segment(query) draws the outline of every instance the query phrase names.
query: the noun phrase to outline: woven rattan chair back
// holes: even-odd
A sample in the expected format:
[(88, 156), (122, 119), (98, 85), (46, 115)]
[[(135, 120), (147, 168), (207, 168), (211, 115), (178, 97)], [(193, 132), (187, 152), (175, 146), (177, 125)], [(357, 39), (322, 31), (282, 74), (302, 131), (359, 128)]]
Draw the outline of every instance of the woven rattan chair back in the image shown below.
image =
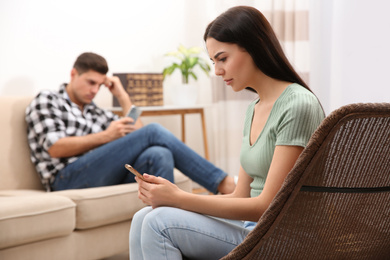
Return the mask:
[(390, 259), (390, 103), (378, 104), (352, 104), (339, 108), (327, 116), (312, 136), (307, 146), (299, 158), (270, 206), (260, 219), (256, 227), (239, 246), (223, 259), (376, 259)]

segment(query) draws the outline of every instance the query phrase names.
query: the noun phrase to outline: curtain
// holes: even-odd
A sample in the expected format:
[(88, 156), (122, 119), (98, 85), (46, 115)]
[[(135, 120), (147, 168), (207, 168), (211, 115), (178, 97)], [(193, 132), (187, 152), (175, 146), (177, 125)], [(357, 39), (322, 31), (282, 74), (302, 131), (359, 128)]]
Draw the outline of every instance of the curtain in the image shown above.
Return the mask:
[(289, 60), (306, 83), (309, 83), (310, 58), (309, 37), (309, 0), (257, 0), (253, 5), (263, 13), (272, 26)]
[[(239, 158), (241, 145), (244, 120), (246, 109), (249, 103), (258, 97), (257, 95), (248, 91), (244, 91), (237, 93), (232, 91), (230, 87), (225, 85), (221, 77), (211, 77), (212, 85), (213, 104), (211, 108), (212, 122), (208, 122), (211, 129), (209, 133), (211, 137), (210, 146), (210, 155), (212, 162), (233, 176), (238, 175), (238, 171), (240, 166)], [(266, 17), (271, 24), (277, 35), (288, 58), (294, 67), (307, 83), (309, 79), (309, 37), (308, 39), (309, 0), (257, 0), (252, 1), (237, 1), (233, 3), (230, 1), (217, 1), (214, 4), (214, 10), (219, 12), (213, 16), (215, 17), (223, 11), (235, 5), (250, 5), (260, 10)]]

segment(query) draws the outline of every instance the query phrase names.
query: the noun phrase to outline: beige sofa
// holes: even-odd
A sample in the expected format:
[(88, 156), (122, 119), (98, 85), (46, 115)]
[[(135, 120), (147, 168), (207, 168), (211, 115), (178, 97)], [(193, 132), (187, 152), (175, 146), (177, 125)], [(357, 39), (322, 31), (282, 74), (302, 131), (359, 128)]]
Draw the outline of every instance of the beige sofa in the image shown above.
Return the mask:
[[(24, 120), (24, 112), (31, 99), (26, 97), (0, 97), (0, 120), (1, 124), (0, 133), (1, 142), (0, 149), (0, 259), (101, 259), (128, 251), (128, 234), (133, 214), (145, 205), (137, 198), (137, 184), (128, 184), (104, 187), (46, 193), (41, 186), (38, 175), (30, 160), (26, 134), (26, 124)], [(175, 181), (183, 190), (191, 191), (191, 181), (179, 172), (175, 172)]]

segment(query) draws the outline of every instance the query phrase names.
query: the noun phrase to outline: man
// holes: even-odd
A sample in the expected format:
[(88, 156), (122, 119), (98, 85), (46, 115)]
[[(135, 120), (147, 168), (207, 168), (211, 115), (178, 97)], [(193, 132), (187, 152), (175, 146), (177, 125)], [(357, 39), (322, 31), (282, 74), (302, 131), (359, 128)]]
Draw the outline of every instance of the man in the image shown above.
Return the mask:
[(135, 123), (131, 117), (120, 118), (109, 111), (104, 110), (96, 106), (92, 101), (103, 84), (118, 100), (123, 111), (128, 111), (132, 104), (130, 98), (117, 77), (107, 77), (108, 67), (106, 60), (101, 56), (94, 53), (83, 53), (77, 58), (71, 71), (69, 83), (61, 85), (59, 92), (47, 91), (40, 92), (26, 109), (26, 121), (28, 125), (28, 139), (31, 151), (31, 159), (40, 175), (42, 183), (48, 191), (94, 187), (134, 182), (134, 176), (124, 168), (124, 164), (129, 164), (139, 171), (162, 177), (173, 182), (173, 171), (175, 167), (192, 179), (212, 192), (231, 193), (235, 186), (233, 179), (189, 148), (168, 131), (158, 124), (150, 124), (145, 127), (139, 119)]

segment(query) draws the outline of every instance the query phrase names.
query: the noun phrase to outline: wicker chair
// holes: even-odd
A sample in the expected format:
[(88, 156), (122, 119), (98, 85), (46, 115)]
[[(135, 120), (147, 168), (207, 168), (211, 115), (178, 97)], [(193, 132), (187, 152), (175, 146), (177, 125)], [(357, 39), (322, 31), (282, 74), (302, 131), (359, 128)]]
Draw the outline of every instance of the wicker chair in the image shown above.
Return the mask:
[(268, 209), (262, 216), (254, 230), (250, 232), (246, 239), (229, 254), (222, 259), (337, 259), (390, 259), (390, 102), (379, 104), (352, 104), (337, 109), (326, 118), (315, 132)]

